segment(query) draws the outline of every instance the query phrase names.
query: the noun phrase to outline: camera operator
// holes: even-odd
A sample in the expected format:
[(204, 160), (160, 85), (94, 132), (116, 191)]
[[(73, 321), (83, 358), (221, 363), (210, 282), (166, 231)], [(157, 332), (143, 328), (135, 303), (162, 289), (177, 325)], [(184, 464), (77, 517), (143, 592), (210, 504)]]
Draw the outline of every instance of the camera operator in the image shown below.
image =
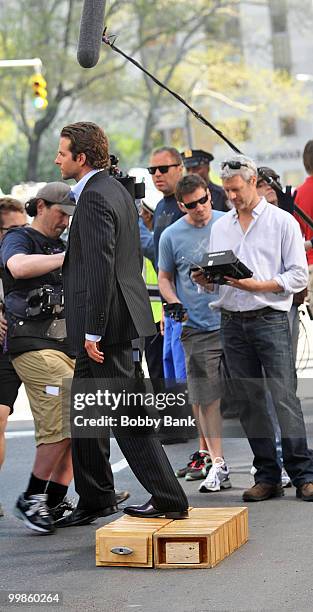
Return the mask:
[(64, 391), (62, 387), (62, 379), (73, 377), (74, 365), (66, 342), (65, 321), (63, 316), (61, 267), (63, 263), (65, 246), (60, 237), (69, 224), (69, 216), (73, 214), (75, 207), (69, 197), (70, 187), (60, 182), (48, 184), (38, 191), (37, 195), (26, 204), (26, 211), (34, 220), (31, 226), (18, 228), (8, 231), (1, 245), (1, 256), (4, 269), (5, 303), (8, 326), (8, 348), (15, 370), (25, 386), (34, 420), (37, 450), (34, 465), (27, 489), (17, 500), (15, 513), (32, 530), (42, 533), (52, 533), (58, 520), (67, 512), (73, 509), (66, 497), (67, 489), (72, 477), (72, 469), (69, 426), (69, 420), (64, 413)]

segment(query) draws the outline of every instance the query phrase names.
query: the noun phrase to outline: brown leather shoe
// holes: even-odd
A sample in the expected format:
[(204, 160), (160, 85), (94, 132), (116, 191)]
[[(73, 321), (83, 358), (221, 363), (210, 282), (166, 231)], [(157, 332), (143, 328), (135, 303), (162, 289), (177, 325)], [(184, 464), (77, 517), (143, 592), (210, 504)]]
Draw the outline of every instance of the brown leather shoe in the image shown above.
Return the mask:
[(304, 501), (309, 501), (313, 502), (313, 482), (308, 482), (299, 486), (296, 490), (296, 496)]
[[(243, 500), (253, 502), (263, 501), (275, 497), (280, 497), (284, 495), (284, 491), (281, 484), (273, 484), (262, 482), (257, 482), (254, 486), (247, 490), (243, 494)], [(313, 490), (313, 484), (312, 486), (312, 492)]]

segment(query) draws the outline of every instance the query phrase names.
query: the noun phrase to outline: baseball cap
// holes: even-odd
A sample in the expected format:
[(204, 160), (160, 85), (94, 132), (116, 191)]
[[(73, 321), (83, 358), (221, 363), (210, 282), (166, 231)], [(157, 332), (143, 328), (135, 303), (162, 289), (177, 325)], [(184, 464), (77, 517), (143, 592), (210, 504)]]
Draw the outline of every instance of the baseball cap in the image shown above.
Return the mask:
[(280, 180), (280, 175), (271, 168), (270, 167), (262, 166), (263, 167), (258, 167), (258, 169), (257, 186), (265, 180), (263, 177), (264, 174), (271, 178), (273, 178), (279, 185), (282, 188)]
[(35, 200), (42, 199), (51, 204), (57, 204), (61, 207), (62, 211), (68, 215), (73, 215), (75, 208), (75, 203), (70, 197), (71, 190), (69, 186), (62, 182), (56, 181), (54, 182), (48, 183), (43, 187), (39, 189), (35, 197), (28, 201), (30, 202)]
[(149, 203), (144, 200), (142, 200), (141, 203), (142, 208), (148, 212), (149, 213), (153, 215), (155, 210), (155, 208), (149, 204)]
[(187, 149), (181, 154), (185, 168), (189, 168), (204, 165), (209, 165), (214, 158), (214, 157), (211, 153), (201, 150), (195, 150)]

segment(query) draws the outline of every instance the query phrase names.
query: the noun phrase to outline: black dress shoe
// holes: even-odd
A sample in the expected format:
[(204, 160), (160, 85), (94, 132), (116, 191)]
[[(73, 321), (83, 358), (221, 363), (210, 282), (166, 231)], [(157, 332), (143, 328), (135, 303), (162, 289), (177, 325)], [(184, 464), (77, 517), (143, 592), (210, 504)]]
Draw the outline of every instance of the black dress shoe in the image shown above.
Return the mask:
[(153, 518), (162, 517), (174, 519), (181, 519), (188, 518), (188, 510), (179, 511), (165, 510), (159, 510), (154, 507), (149, 501), (145, 505), (135, 505), (124, 508), (123, 512), (130, 516), (142, 518)]
[(76, 526), (80, 526), (89, 524), (95, 521), (100, 517), (106, 517), (118, 512), (117, 505), (113, 505), (97, 510), (90, 510), (82, 508), (77, 507), (73, 512), (62, 519), (57, 523), (57, 528)]
[(121, 491), (115, 490), (116, 504), (119, 504), (125, 501), (130, 497), (130, 493), (127, 491)]

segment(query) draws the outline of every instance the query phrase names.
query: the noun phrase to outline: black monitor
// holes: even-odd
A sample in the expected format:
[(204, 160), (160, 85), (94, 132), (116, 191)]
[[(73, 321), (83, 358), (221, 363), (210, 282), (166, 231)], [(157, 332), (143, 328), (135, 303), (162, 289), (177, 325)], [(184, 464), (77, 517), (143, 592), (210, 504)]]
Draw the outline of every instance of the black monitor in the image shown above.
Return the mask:
[(228, 276), (237, 279), (249, 278), (253, 276), (253, 272), (244, 264), (239, 260), (232, 250), (209, 253), (205, 254), (202, 260), (199, 264), (192, 264), (190, 268), (190, 272), (201, 270), (206, 277), (213, 283), (219, 284), (221, 285), (226, 283), (223, 277)]

